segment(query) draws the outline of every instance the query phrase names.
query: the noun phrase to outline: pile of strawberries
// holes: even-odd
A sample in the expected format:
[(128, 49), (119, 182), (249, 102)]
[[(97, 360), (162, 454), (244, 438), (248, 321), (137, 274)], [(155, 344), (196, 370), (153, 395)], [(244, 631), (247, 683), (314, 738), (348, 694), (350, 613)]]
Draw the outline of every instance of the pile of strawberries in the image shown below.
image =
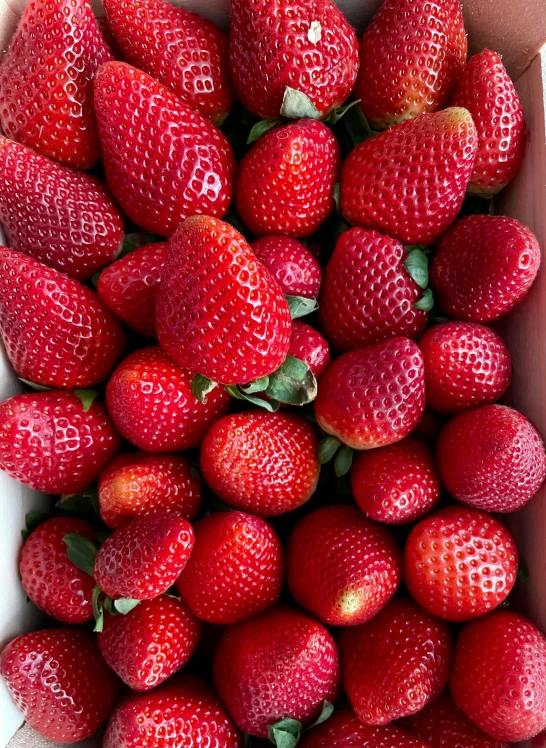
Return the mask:
[(28, 514), (19, 566), (24, 592), (54, 622), (8, 643), (0, 656), (0, 674), (31, 727), (58, 744), (80, 741), (106, 725), (103, 748), (240, 748), (244, 745), (313, 748), (502, 748), (546, 730), (546, 637), (510, 606), (510, 594), (523, 581), (515, 541), (499, 516), (520, 509), (535, 496), (546, 475), (543, 439), (525, 416), (499, 402), (510, 383), (512, 364), (507, 346), (488, 324), (513, 309), (526, 296), (539, 270), (540, 250), (532, 231), (511, 218), (492, 215), (490, 199), (514, 177), (523, 159), (526, 135), (521, 103), (497, 53), (486, 49), (469, 59), (459, 0), (385, 0), (361, 41), (331, 0), (233, 0), (229, 41), (212, 23), (162, 0), (104, 0), (105, 17), (97, 23), (88, 0), (29, 0), (0, 70), (0, 219), (8, 246), (0, 248), (0, 334), (13, 369), (29, 390), (0, 404), (0, 469), (25, 485), (53, 495), (49, 514)]

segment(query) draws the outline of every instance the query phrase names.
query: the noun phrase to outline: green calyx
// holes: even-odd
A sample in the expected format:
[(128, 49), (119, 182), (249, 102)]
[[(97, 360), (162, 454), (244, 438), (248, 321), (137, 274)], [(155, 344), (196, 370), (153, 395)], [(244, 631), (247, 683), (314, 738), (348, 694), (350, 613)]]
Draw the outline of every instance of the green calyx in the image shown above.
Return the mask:
[(304, 732), (306, 732), (326, 721), (332, 714), (334, 710), (334, 706), (329, 702), (325, 700), (319, 717), (308, 727), (304, 730), (301, 722), (292, 718), (285, 718), (268, 727), (268, 738), (271, 743), (279, 748), (295, 748), (298, 744)]
[(99, 509), (98, 494), (97, 488), (90, 488), (79, 494), (63, 495), (55, 504), (56, 508), (68, 513), (81, 514), (93, 514), (100, 517)]
[(320, 119), (321, 115), (307, 95), (301, 91), (287, 86), (284, 93), (282, 104), (280, 110), (280, 115), (288, 119), (301, 119), (303, 118)]
[(321, 465), (326, 464), (335, 457), (334, 466), (335, 473), (338, 478), (346, 475), (349, 471), (352, 465), (354, 450), (346, 445), (343, 445), (337, 438), (330, 436), (325, 436), (319, 444), (318, 453), (318, 460)]
[(73, 391), (77, 398), (81, 401), (83, 408), (84, 412), (88, 413), (94, 401), (99, 395), (99, 391), (94, 389), (77, 389)]
[(208, 394), (218, 386), (219, 384), (199, 374), (195, 374), (192, 380), (191, 385), (192, 394), (202, 403), (206, 402), (206, 395)]
[(291, 318), (294, 320), (310, 314), (318, 309), (318, 303), (316, 299), (297, 296), (287, 295), (285, 297), (289, 307)]
[(432, 290), (428, 287), (429, 279), (429, 256), (431, 253), (431, 249), (427, 247), (419, 245), (406, 245), (407, 256), (404, 262), (404, 267), (412, 279), (424, 292), (420, 298), (414, 303), (414, 307), (422, 311), (430, 311), (434, 305), (434, 300)]
[(280, 118), (271, 118), (258, 121), (251, 129), (247, 140), (247, 144), (249, 145), (256, 141), (263, 135), (280, 124), (281, 121)]

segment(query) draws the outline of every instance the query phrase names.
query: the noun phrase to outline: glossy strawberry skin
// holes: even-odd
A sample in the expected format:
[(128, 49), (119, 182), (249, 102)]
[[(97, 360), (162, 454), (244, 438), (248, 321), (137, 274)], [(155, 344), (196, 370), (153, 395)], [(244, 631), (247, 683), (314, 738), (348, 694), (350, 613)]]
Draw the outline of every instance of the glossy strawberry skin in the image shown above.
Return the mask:
[(322, 335), (312, 327), (297, 319), (292, 322), (292, 331), (290, 341), (289, 354), (303, 361), (308, 365), (316, 379), (319, 380), (326, 369), (330, 362), (330, 349), (328, 343)]
[(10, 247), (78, 280), (84, 281), (115, 258), (123, 238), (123, 218), (103, 185), (95, 178), (55, 163), (26, 147), (0, 136), (0, 220)]
[(323, 123), (309, 119), (301, 119), (278, 127), (266, 133), (251, 148), (239, 164), (235, 193), (235, 204), (242, 221), (256, 236), (285, 235), (297, 238), (306, 237), (313, 233), (333, 211), (335, 206), (333, 189), (338, 177), (340, 159), (337, 141), (330, 129)]
[(369, 347), (348, 352), (334, 361), (322, 376), (315, 402), (315, 412), (318, 424), (325, 431), (354, 449), (372, 449), (393, 443), (406, 437), (418, 423), (423, 412), (425, 399), (423, 358), (416, 344), (406, 338), (398, 337)]
[(368, 621), (383, 607), (396, 591), (401, 579), (401, 555), (395, 539), (388, 530), (370, 521), (355, 506), (342, 505), (324, 507), (313, 512), (298, 522), (292, 532), (287, 548), (287, 582), (291, 594), (300, 605), (323, 622), (331, 626), (350, 626)]
[(95, 78), (95, 106), (108, 186), (129, 218), (144, 230), (163, 236), (170, 236), (184, 219), (196, 213), (222, 217), (227, 210), (231, 199), (235, 161), (229, 142), (213, 124), (148, 75), (122, 62), (112, 62), (101, 66)]
[(227, 629), (224, 634), (216, 651), (213, 667), (213, 677), (217, 692), (237, 726), (252, 736), (266, 737), (268, 727), (286, 716), (307, 724), (317, 717), (325, 700), (335, 701), (339, 687), (339, 667), (337, 649), (332, 637), (325, 627), (299, 612), (280, 605), (270, 610)]
[(521, 413), (502, 405), (486, 405), (457, 415), (445, 426), (440, 435), (437, 447), (437, 460), (442, 483), (452, 496), (461, 502), (477, 509), (494, 512), (513, 512), (525, 505), (539, 489), (546, 475), (546, 459), (543, 440), (535, 428)]
[(273, 276), (285, 294), (307, 298), (316, 298), (319, 293), (322, 276), (322, 271), (319, 262), (307, 247), (291, 237), (281, 236), (271, 236), (261, 238), (251, 244), (252, 251)]
[(375, 231), (354, 228), (343, 233), (338, 240), (333, 254), (326, 268), (319, 308), (319, 317), (321, 328), (331, 344), (341, 352), (363, 347), (397, 336), (404, 336), (414, 339), (422, 333), (427, 324), (428, 312), (417, 309), (414, 304), (422, 297), (422, 291), (403, 266), (408, 255), (403, 245), (398, 241)]
[(457, 642), (450, 682), (450, 690), (458, 707), (485, 732), (500, 741), (517, 742), (532, 738), (546, 728), (546, 638), (528, 619), (512, 611), (501, 609), (466, 625), (460, 634)]
[(79, 169), (89, 169), (100, 159), (100, 148), (93, 106), (93, 79), (98, 66), (113, 59), (99, 31), (90, 2), (86, 0), (34, 0), (26, 5), (10, 45), (0, 64), (0, 125), (7, 136), (52, 159)]
[(519, 169), (524, 156), (526, 144), (526, 135), (523, 109), (515, 88), (499, 56), (491, 50), (486, 49), (470, 58), (466, 69), (456, 89), (451, 105), (465, 107), (471, 114), (477, 130), (478, 138), (478, 146), (474, 168), (468, 187), (469, 194), (489, 197), (499, 192), (515, 175)]
[(272, 527), (262, 519), (242, 512), (218, 512), (202, 519), (195, 526), (195, 544), (189, 561), (177, 582), (179, 592), (194, 614), (203, 620), (216, 624), (224, 625), (237, 623), (263, 611), (277, 602), (283, 583), (283, 553), (280, 541)]
[(80, 629), (66, 627), (33, 632), (22, 635), (11, 641), (3, 650), (0, 656), (0, 672), (15, 703), (23, 713), (28, 724), (42, 736), (56, 743), (73, 743), (91, 736), (109, 716), (118, 692), (118, 680), (103, 660), (92, 636)]
[(185, 221), (174, 235), (169, 245), (158, 296), (156, 321), (159, 340), (164, 349), (181, 365), (222, 384), (244, 384), (271, 373), (279, 367), (287, 356), (290, 341), (291, 321), (289, 309), (280, 287), (256, 257), (242, 235), (227, 223), (208, 217), (197, 216)]
[(267, 413), (259, 408), (223, 417), (213, 425), (204, 440), (201, 449), (201, 469), (204, 479), (217, 496), (232, 507), (264, 517), (275, 516), (296, 509), (307, 501), (315, 491), (320, 471), (320, 466), (317, 455), (318, 441), (310, 424), (302, 418), (292, 413)]
[(178, 8), (163, 0), (133, 0), (129, 3), (121, 0), (106, 0), (104, 7), (113, 33), (120, 47), (124, 60), (153, 77), (191, 107), (212, 120), (221, 123), (229, 111), (233, 98), (230, 87), (227, 53), (227, 40), (223, 33), (211, 22), (182, 8)]
[(351, 471), (351, 488), (356, 502), (362, 511), (371, 519), (388, 524), (404, 524), (415, 521), (428, 513), (436, 504), (440, 497), (440, 483), (433, 456), (429, 448), (422, 442), (417, 439), (411, 437), (382, 448), (363, 452), (354, 462)]
[(540, 265), (540, 249), (537, 239), (531, 231), (514, 219), (502, 216), (475, 215), (464, 218), (442, 237), (430, 268), (430, 283), (438, 305), (451, 317), (462, 321), (489, 322), (510, 311), (523, 299), (533, 284)]
[(106, 393), (107, 406), (113, 420), (124, 437), (142, 450), (152, 452), (163, 452), (178, 451), (193, 448), (200, 444), (211, 424), (225, 413), (229, 407), (230, 397), (223, 388), (218, 387), (208, 394), (204, 403), (200, 403), (191, 392), (193, 373), (176, 365), (158, 346), (136, 350), (122, 361), (112, 375), (108, 383)]
[(427, 245), (436, 241), (453, 222), (459, 213), (473, 168), (477, 144), (476, 130), (469, 113), (463, 108), (451, 108), (436, 113), (424, 114), (413, 120), (402, 123), (362, 143), (351, 152), (344, 163), (341, 174), (341, 212), (349, 223), (390, 235), (405, 244)]
[(120, 439), (103, 406), (95, 401), (86, 414), (80, 400), (71, 392), (55, 390), (14, 396), (0, 404), (0, 468), (17, 481), (36, 490), (54, 494), (73, 494), (81, 492), (91, 485), (105, 465), (109, 462), (119, 449)]

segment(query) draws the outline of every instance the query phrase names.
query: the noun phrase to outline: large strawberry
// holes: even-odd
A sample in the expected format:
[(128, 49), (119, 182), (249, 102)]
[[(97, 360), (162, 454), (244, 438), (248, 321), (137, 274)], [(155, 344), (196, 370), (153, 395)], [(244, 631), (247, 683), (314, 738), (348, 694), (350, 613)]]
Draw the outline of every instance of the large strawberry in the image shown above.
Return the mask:
[(125, 63), (111, 61), (100, 68), (95, 78), (95, 106), (108, 186), (129, 218), (143, 229), (162, 236), (170, 236), (183, 219), (198, 213), (222, 217), (227, 210), (231, 199), (235, 161), (228, 140), (213, 124), (148, 75)]
[(292, 237), (282, 236), (266, 236), (256, 241), (251, 244), (252, 251), (277, 281), (285, 294), (307, 298), (316, 298), (319, 293), (322, 276), (322, 271), (317, 259), (307, 247)]
[(292, 322), (292, 329), (290, 341), (289, 354), (303, 361), (310, 369), (318, 381), (330, 362), (330, 349), (328, 343), (322, 335), (312, 327), (297, 319)]
[(459, 213), (474, 165), (477, 143), (476, 129), (468, 111), (463, 108), (450, 108), (440, 112), (421, 115), (414, 120), (404, 122), (360, 144), (350, 153), (343, 166), (341, 176), (341, 212), (349, 223), (382, 232), (411, 245), (427, 245), (433, 243), (453, 222)]
[(93, 78), (98, 67), (113, 58), (99, 31), (89, 0), (32, 0), (27, 3), (9, 47), (0, 64), (0, 125), (6, 135), (53, 159), (77, 168), (86, 169), (94, 165), (100, 158), (100, 149), (93, 107)]

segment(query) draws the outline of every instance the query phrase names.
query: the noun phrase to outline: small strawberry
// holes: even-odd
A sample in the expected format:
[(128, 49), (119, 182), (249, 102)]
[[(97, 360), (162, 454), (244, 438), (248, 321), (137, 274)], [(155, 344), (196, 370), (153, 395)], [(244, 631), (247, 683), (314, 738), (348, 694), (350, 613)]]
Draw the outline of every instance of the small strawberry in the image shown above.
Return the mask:
[(512, 512), (521, 508), (536, 494), (546, 475), (546, 458), (543, 440), (534, 426), (519, 412), (503, 405), (486, 405), (457, 415), (445, 426), (440, 435), (437, 447), (437, 459), (442, 485), (459, 501), (472, 507), (492, 512)]
[(487, 734), (500, 741), (517, 742), (530, 739), (546, 728), (546, 638), (529, 620), (512, 611), (502, 610), (493, 612), (466, 625), (460, 634), (456, 645), (450, 687), (455, 702), (460, 709)]
[(280, 594), (283, 582), (283, 553), (280, 541), (272, 527), (261, 518), (237, 511), (215, 513), (195, 523), (195, 544), (189, 561), (177, 582), (178, 591), (195, 615), (208, 622), (221, 625), (237, 623), (262, 611), (276, 603)]
[(413, 522), (427, 514), (436, 504), (440, 497), (440, 483), (433, 456), (429, 448), (422, 442), (417, 439), (410, 437), (391, 445), (359, 454), (351, 469), (351, 487), (356, 502), (364, 513), (373, 520), (390, 524), (404, 524)]
[(300, 238), (311, 235), (335, 209), (334, 186), (337, 181), (340, 160), (338, 143), (331, 130), (324, 124), (311, 119), (302, 119), (274, 128), (262, 136), (251, 148), (241, 161), (239, 165), (235, 190), (235, 204), (242, 221), (257, 236), (284, 235)]
[(524, 114), (518, 94), (499, 56), (493, 51), (486, 49), (470, 58), (450, 105), (464, 107), (470, 112), (476, 127), (478, 138), (478, 146), (474, 168), (467, 190), (469, 194), (489, 197), (499, 192), (515, 175), (519, 169), (525, 153), (526, 141)]
[(285, 294), (307, 298), (316, 298), (319, 293), (322, 276), (322, 271), (319, 262), (307, 247), (291, 237), (283, 236), (266, 236), (252, 243), (250, 248), (275, 279)]
[(462, 219), (445, 234), (440, 241), (430, 269), (430, 282), (439, 306), (452, 318), (476, 322), (489, 322), (508, 312), (520, 303), (531, 287), (537, 275), (541, 259), (539, 244), (534, 234), (527, 228), (514, 219), (502, 216), (474, 215)]
[(415, 713), (421, 709), (444, 689), (448, 679), (451, 655), (451, 635), (446, 624), (432, 617), (420, 609), (411, 601), (404, 599), (394, 599), (371, 620), (357, 627), (345, 629), (340, 639), (343, 685), (358, 719), (368, 725), (383, 725), (395, 719)]
[(54, 742), (71, 743), (83, 740), (93, 734), (110, 715), (118, 692), (118, 680), (104, 661), (92, 636), (80, 629), (64, 627), (33, 632), (14, 638), (3, 650), (0, 656), (0, 673), (16, 705), (23, 713), (28, 724), (43, 737)]
[(477, 144), (476, 130), (469, 112), (462, 108), (450, 108), (437, 113), (423, 114), (413, 120), (401, 123), (383, 133), (363, 142), (352, 151), (344, 163), (341, 175), (341, 212), (349, 223), (382, 232), (411, 245), (427, 245), (435, 242), (453, 222), (459, 213), (473, 168)]
[(312, 327), (297, 319), (292, 322), (292, 329), (288, 354), (303, 361), (310, 369), (316, 379), (319, 380), (325, 370), (330, 362), (330, 351), (328, 343), (322, 335)]
[(368, 621), (383, 607), (396, 591), (401, 581), (401, 555), (397, 544), (389, 530), (368, 520), (356, 507), (348, 505), (334, 505), (315, 510), (298, 522), (292, 532), (287, 548), (287, 581), (290, 592), (298, 604), (325, 623), (332, 626), (349, 626)]

